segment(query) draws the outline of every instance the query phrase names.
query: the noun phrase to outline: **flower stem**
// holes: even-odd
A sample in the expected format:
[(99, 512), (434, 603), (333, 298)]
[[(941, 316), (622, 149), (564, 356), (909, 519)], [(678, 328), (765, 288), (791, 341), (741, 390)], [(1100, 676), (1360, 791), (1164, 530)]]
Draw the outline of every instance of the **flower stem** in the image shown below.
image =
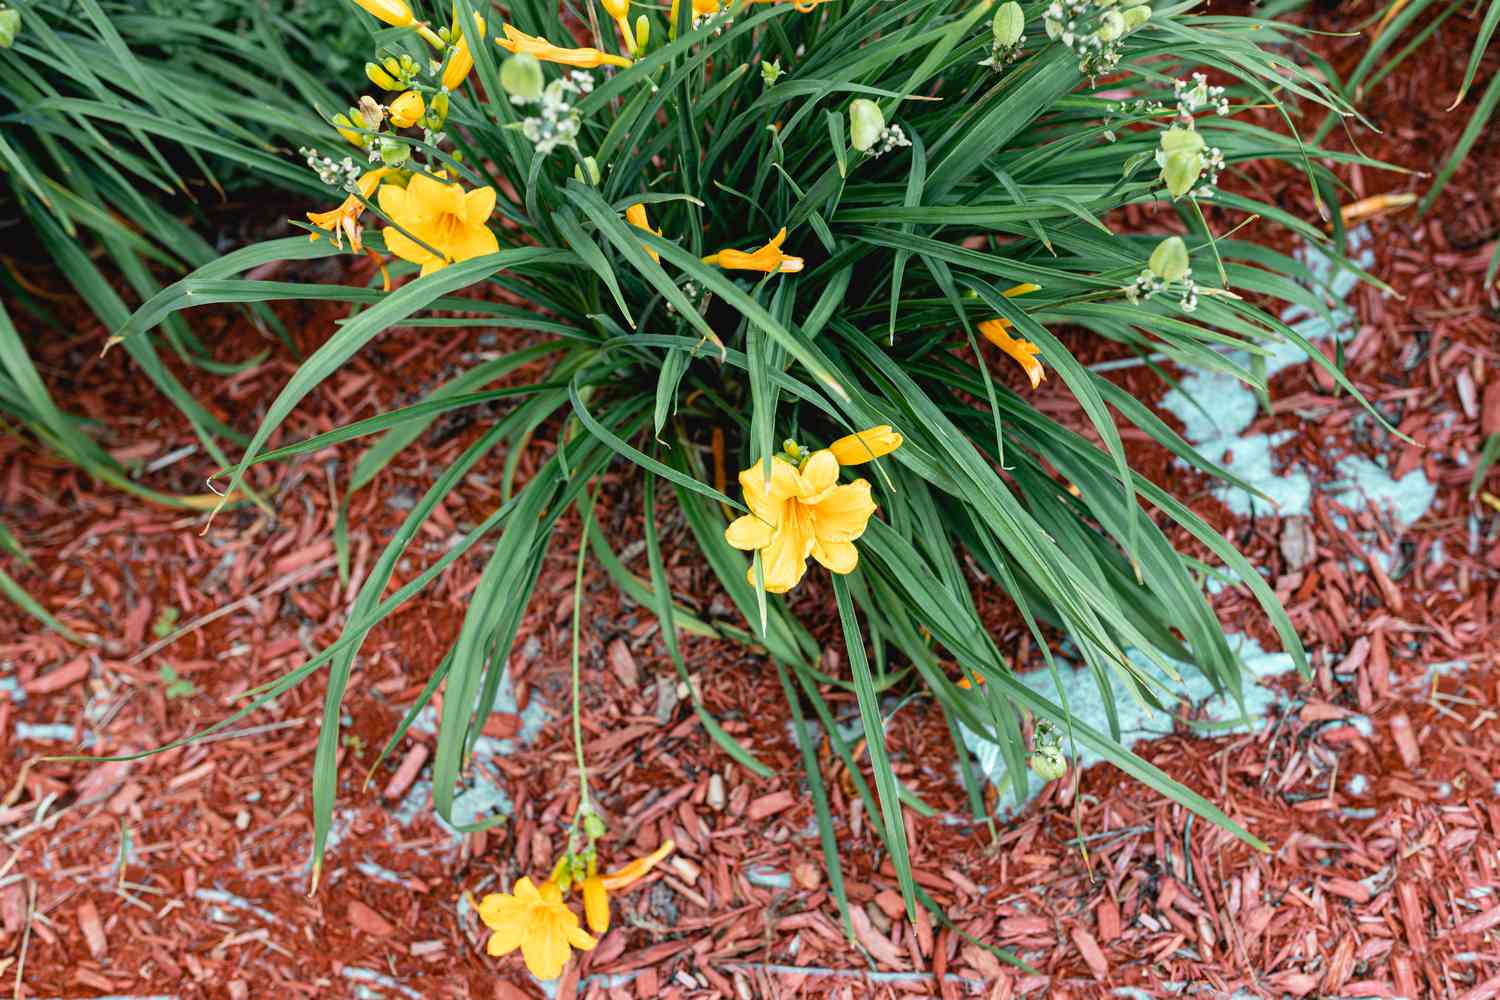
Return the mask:
[(586, 506), (580, 510), (583, 522), (576, 568), (572, 634), (571, 673), (572, 708), (572, 727), (580, 789), (579, 816), (588, 814), (591, 809), (587, 771), (583, 748), (581, 719), (580, 666), (582, 588), (589, 536), (588, 525), (593, 516), (593, 494), (586, 498)]

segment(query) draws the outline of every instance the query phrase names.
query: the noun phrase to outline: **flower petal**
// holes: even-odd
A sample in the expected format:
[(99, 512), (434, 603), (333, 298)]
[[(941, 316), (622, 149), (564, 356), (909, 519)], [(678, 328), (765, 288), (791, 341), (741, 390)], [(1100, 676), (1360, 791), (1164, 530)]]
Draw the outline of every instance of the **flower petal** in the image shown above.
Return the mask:
[(751, 551), (764, 548), (770, 544), (774, 531), (774, 525), (753, 514), (735, 519), (725, 530), (725, 539), (732, 547), (745, 551)]
[(815, 540), (810, 530), (811, 525), (805, 509), (793, 504), (788, 517), (784, 517), (769, 545), (761, 550), (765, 590), (771, 593), (783, 593), (798, 585), (806, 570), (806, 560)]
[(541, 895), (537, 888), (528, 877), (522, 876), (516, 883), (514, 889), (514, 895), (517, 899), (528, 902), (534, 902), (540, 899)]
[(814, 506), (809, 507), (815, 536), (819, 542), (852, 542), (863, 534), (870, 518), (877, 508), (870, 495), (870, 484), (861, 478), (853, 483), (836, 487), (829, 495)]
[(468, 191), (464, 196), (462, 218), (472, 226), (482, 226), (492, 215), (496, 202), (496, 190), (488, 185)]
[(829, 541), (820, 540), (815, 544), (812, 554), (817, 562), (832, 572), (840, 574), (850, 573), (856, 568), (858, 561), (858, 548), (851, 542)]
[(486, 947), (487, 954), (492, 957), (501, 957), (515, 950), (522, 945), (526, 932), (524, 925), (517, 924), (504, 927), (496, 930), (489, 936)]
[(427, 217), (436, 217), (443, 214), (461, 215), (464, 205), (464, 195), (461, 186), (455, 183), (439, 180), (424, 174), (414, 174), (409, 182), (406, 189), (411, 203)]
[(801, 493), (801, 481), (797, 471), (791, 464), (776, 457), (771, 463), (772, 472), (769, 481), (764, 477), (764, 464), (758, 461), (749, 468), (742, 471), (739, 478), (747, 506), (756, 514), (768, 521), (775, 523), (779, 520), (781, 503)]
[(569, 956), (566, 930), (555, 917), (548, 915), (532, 927), (522, 942), (522, 950), (527, 968), (537, 979), (546, 981), (559, 978)]
[(574, 926), (567, 929), (567, 943), (576, 949), (584, 951), (592, 950), (599, 942), (579, 927)]
[(481, 225), (461, 225), (455, 227), (444, 249), (453, 262), (459, 262), (497, 252), (499, 248), (497, 239), (494, 234), (488, 227)]
[(819, 450), (812, 455), (801, 470), (801, 484), (800, 499), (806, 503), (815, 503), (838, 483), (839, 462), (830, 450)]

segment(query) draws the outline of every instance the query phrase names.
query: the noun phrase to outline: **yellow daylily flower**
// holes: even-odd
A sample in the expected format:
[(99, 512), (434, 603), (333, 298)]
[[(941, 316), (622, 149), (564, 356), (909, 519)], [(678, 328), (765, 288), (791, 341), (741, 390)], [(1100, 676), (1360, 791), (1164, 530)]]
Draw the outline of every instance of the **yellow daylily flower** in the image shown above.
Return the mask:
[(476, 906), (479, 916), (492, 932), (485, 947), (490, 957), (500, 957), (520, 948), (529, 972), (539, 980), (553, 980), (561, 975), (573, 949), (584, 951), (593, 949), (598, 942), (580, 927), (577, 915), (564, 904), (561, 891), (556, 884), (546, 880), (539, 889), (525, 876), (516, 882), (513, 894), (495, 893), (486, 895)]
[[(367, 172), (360, 176), (356, 182), (360, 197), (352, 193), (336, 208), (322, 212), (307, 212), (306, 217), (314, 225), (329, 232), (336, 246), (342, 249), (344, 235), (348, 237), (351, 248), (357, 253), (363, 250), (362, 229), (358, 221), (367, 201), (373, 196), (384, 177), (393, 172), (388, 168), (379, 168)], [(310, 233), (309, 238), (314, 241), (319, 238), (319, 233)]]
[(602, 935), (608, 931), (610, 923), (608, 893), (621, 891), (643, 878), (662, 860), (676, 848), (672, 839), (666, 839), (652, 855), (634, 859), (622, 868), (612, 873), (590, 875), (582, 884), (581, 889), (588, 926), (595, 934)]
[(841, 466), (855, 465), (881, 457), (894, 451), (902, 445), (904, 439), (900, 433), (895, 431), (888, 425), (879, 425), (834, 441), (829, 448)]
[[(1045, 378), (1045, 370), (1035, 356), (1039, 350), (1035, 344), (1027, 340), (1013, 337), (1007, 332), (1013, 324), (1000, 316), (978, 323), (980, 333), (1016, 361), (1027, 375), (1034, 390)], [(1005, 290), (1002, 294), (1008, 298), (1027, 294), (1040, 289), (1038, 285), (1030, 283), (1020, 283)]]
[[(870, 484), (861, 478), (848, 485), (838, 483), (839, 462), (829, 449), (814, 452), (800, 469), (783, 459), (773, 458), (769, 480), (764, 475), (764, 463), (758, 462), (741, 473), (739, 479), (750, 513), (733, 521), (726, 529), (725, 538), (734, 548), (761, 553), (763, 581), (767, 592), (784, 593), (798, 584), (804, 575), (809, 555), (830, 571), (844, 575), (855, 570), (859, 554), (853, 542), (862, 536), (877, 506), (871, 498)], [(755, 584), (755, 566), (748, 569), (747, 578)]]
[[(640, 202), (628, 207), (625, 211), (626, 220), (633, 226), (658, 236), (662, 235), (661, 231), (652, 227), (647, 214), (646, 206)], [(654, 261), (660, 263), (660, 257), (657, 251), (642, 241), (643, 246)]]
[(422, 96), (419, 92), (412, 90), (403, 93), (390, 103), (389, 112), (391, 123), (399, 128), (408, 128), (421, 119), (425, 113), (425, 104)]
[(396, 27), (412, 27), (417, 21), (406, 0), (353, 0), (357, 5), (386, 24)]
[[(465, 192), (459, 184), (416, 173), (404, 189), (393, 185), (385, 185), (379, 192), (379, 207), (416, 240), (390, 226), (383, 230), (387, 246), (396, 256), (420, 265), (424, 276), (447, 265), (498, 251), (498, 240), (484, 223), (493, 212), (496, 200), (495, 190), (487, 186)], [(442, 255), (436, 255), (420, 244), (424, 242)]]
[[(442, 84), (446, 90), (452, 91), (461, 86), (473, 68), (474, 62), (467, 31), (455, 48), (443, 71)], [(480, 32), (484, 32), (485, 24), (483, 16), (477, 15)]]
[(725, 249), (701, 259), (703, 263), (725, 269), (751, 270), (769, 273), (777, 272), (786, 273), (800, 272), (804, 266), (803, 258), (783, 254), (780, 249), (787, 235), (787, 228), (783, 227), (769, 243), (752, 252), (745, 252), (733, 249)]
[[(793, 5), (798, 12), (803, 13), (810, 13), (820, 5), (829, 0), (794, 0)], [(769, 3), (786, 2), (786, 0), (748, 0), (750, 4), (761, 3)]]
[(554, 45), (544, 39), (524, 33), (507, 23), (503, 28), (506, 37), (495, 40), (502, 49), (513, 54), (525, 52), (540, 60), (581, 68), (596, 68), (602, 65), (628, 67), (632, 65), (632, 59), (604, 52), (594, 48), (565, 48)]

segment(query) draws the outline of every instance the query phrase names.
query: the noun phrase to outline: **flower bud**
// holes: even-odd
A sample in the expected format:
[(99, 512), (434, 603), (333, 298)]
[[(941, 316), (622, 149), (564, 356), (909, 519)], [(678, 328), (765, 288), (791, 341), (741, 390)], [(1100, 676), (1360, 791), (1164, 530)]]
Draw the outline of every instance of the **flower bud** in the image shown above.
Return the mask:
[(1178, 198), (1190, 191), (1200, 176), (1204, 167), (1203, 152), (1206, 144), (1196, 130), (1175, 126), (1162, 133), (1161, 147), (1157, 154), (1157, 160), (1162, 169), (1162, 176), (1172, 197)]
[(394, 91), (400, 89), (400, 83), (383, 67), (379, 63), (367, 62), (365, 66), (365, 72), (368, 79), (376, 86), (387, 91)]
[(333, 116), (332, 121), (342, 137), (353, 146), (363, 149), (368, 147), (368, 138), (356, 130), (357, 128), (350, 116), (344, 113), (340, 113)]
[(410, 156), (410, 150), (407, 144), (398, 140), (389, 138), (382, 138), (379, 149), (380, 160), (387, 166), (396, 167), (406, 162)]
[(380, 20), (394, 27), (411, 27), (415, 22), (415, 17), (405, 0), (353, 0), (357, 5)]
[(0, 10), (0, 48), (10, 48), (21, 27), (21, 11), (11, 8)]
[(878, 140), (885, 127), (885, 122), (880, 108), (874, 101), (864, 98), (858, 98), (851, 102), (849, 110), (851, 139), (853, 147), (861, 152), (869, 150)]
[(1028, 758), (1030, 769), (1045, 781), (1051, 781), (1063, 776), (1068, 770), (1067, 758), (1059, 747), (1049, 745), (1038, 747)]
[(635, 51), (637, 55), (643, 54), (646, 50), (650, 37), (650, 19), (643, 14), (637, 17), (634, 28), (635, 44)]
[(413, 90), (409, 90), (402, 94), (393, 101), (389, 108), (391, 123), (398, 128), (406, 128), (412, 126), (422, 118), (425, 113), (425, 105), (421, 94)]
[(627, 16), (629, 7), (629, 0), (600, 0), (606, 11), (612, 19), (619, 21)]
[(449, 94), (445, 91), (441, 91), (432, 97), (430, 108), (433, 121), (432, 127), (439, 130), (446, 121), (449, 112), (450, 104)]
[(522, 52), (511, 56), (505, 60), (501, 67), (500, 74), (501, 86), (515, 103), (527, 103), (537, 101), (542, 95), (545, 80), (539, 60), (533, 55)]
[(1024, 30), (1025, 22), (1024, 14), (1020, 5), (1013, 0), (1008, 0), (997, 8), (992, 23), (992, 31), (995, 43), (1004, 48), (1009, 48), (1017, 44)]
[(1126, 29), (1125, 19), (1119, 11), (1108, 9), (1102, 17), (1099, 28), (1095, 32), (1095, 36), (1102, 42), (1107, 44), (1116, 40), (1124, 34)]
[(1128, 7), (1122, 11), (1126, 32), (1132, 31), (1144, 24), (1151, 16), (1152, 10), (1149, 6), (1142, 4), (1135, 6)]
[(761, 61), (761, 74), (764, 85), (769, 87), (774, 85), (784, 73), (778, 59), (773, 62)]
[(607, 831), (604, 823), (597, 813), (590, 811), (583, 816), (583, 826), (586, 834), (591, 841), (603, 837)]
[(1188, 253), (1183, 238), (1173, 235), (1159, 243), (1150, 256), (1148, 263), (1149, 270), (1157, 277), (1169, 283), (1182, 279), (1189, 274), (1191, 269)]
[[(591, 186), (597, 186), (601, 178), (601, 173), (596, 159), (592, 156), (584, 156), (582, 165), (575, 165), (573, 174), (576, 179)], [(585, 176), (585, 167), (588, 172)]]

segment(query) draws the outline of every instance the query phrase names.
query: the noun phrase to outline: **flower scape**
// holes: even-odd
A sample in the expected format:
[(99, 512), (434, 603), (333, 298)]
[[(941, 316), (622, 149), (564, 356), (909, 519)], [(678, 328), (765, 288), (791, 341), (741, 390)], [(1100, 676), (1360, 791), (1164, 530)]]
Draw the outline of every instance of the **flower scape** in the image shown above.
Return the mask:
[[(1196, 678), (1233, 701), (1246, 674), (1210, 604), (1210, 588), (1241, 587), (1300, 670), (1308, 666), (1294, 626), (1262, 574), (1201, 516), (1132, 468), (1125, 442), (1152, 441), (1208, 476), (1229, 476), (1133, 396), (1074, 356), (1103, 340), (1158, 372), (1160, 359), (1264, 382), (1226, 351), (1259, 357), (1302, 336), (1257, 300), (1323, 303), (1296, 280), (1308, 269), (1245, 241), (1240, 229), (1263, 215), (1321, 242), (1323, 231), (1230, 185), (1237, 167), (1266, 159), (1307, 171), (1321, 191), (1338, 184), (1306, 141), (1232, 119), (1285, 93), (1339, 115), (1351, 113), (1335, 88), (1264, 50), (1294, 43), (1276, 24), (1130, 0), (1070, 0), (1028, 5), (987, 0), (709, 0), (649, 5), (620, 0), (507, 9), (474, 0), (351, 0), (370, 45), (363, 71), (293, 170), (328, 196), (299, 217), (297, 236), (235, 250), (144, 303), (112, 340), (146, 336), (178, 309), (294, 295), (289, 284), (233, 277), (269, 264), (347, 255), (352, 284), (317, 292), (351, 308), (272, 401), (236, 461), (219, 469), (220, 507), (248, 502), (251, 467), (373, 437), (347, 488), (334, 533), (347, 532), (348, 498), (442, 417), (475, 430), (377, 553), (346, 579), (353, 588), (343, 635), (283, 678), (285, 686), (325, 669), (329, 685), (313, 766), (313, 884), (333, 827), (342, 747), (340, 706), (369, 633), (460, 559), (477, 574), (439, 670), (407, 710), (436, 713), (430, 784), (435, 811), (463, 833), (504, 821), (500, 812), (460, 822), (454, 808), (528, 608), (561, 557), (571, 562), (572, 814), (552, 872), (496, 875), (460, 914), (485, 930), (486, 954), (553, 981), (610, 930), (611, 898), (656, 878), (674, 843), (604, 871), (618, 838), (590, 780), (583, 723), (596, 637), (586, 628), (589, 560), (661, 626), (653, 639), (715, 751), (757, 776), (771, 769), (709, 711), (685, 664), (682, 635), (735, 640), (779, 679), (793, 712), (823, 863), (839, 883), (840, 845), (822, 757), (837, 761), (883, 845), (908, 916), (929, 905), (912, 872), (906, 811), (923, 808), (893, 765), (884, 730), (892, 705), (922, 698), (958, 733), (975, 733), (1005, 749), (1003, 787), (1024, 802), (1033, 781), (1066, 782), (1083, 746), (1194, 816), (1259, 849), (1259, 838), (1208, 797), (1178, 783), (1125, 747), (1113, 710), (1092, 725), (1061, 690), (1043, 696), (1015, 677), (1063, 649), (1096, 680), (1102, 705), (1119, 689), (1171, 715)], [(452, 329), (458, 361), (400, 408), (270, 449), (300, 401), (368, 344), (415, 324)], [(419, 565), (414, 539), (468, 483), (489, 508), (481, 519), (442, 528), (443, 550)], [(1001, 649), (979, 611), (1000, 600), (1027, 624), (1029, 642)], [(473, 327), (505, 330), (504, 350), (456, 343)], [(973, 783), (973, 828), (992, 828), (997, 812)], [(801, 620), (812, 607), (838, 617), (833, 638)], [(1335, 362), (1313, 349), (1313, 363), (1352, 392)], [(285, 688), (250, 691), (238, 719)], [(1161, 231), (1126, 232), (1126, 209)], [(617, 523), (643, 524), (639, 538), (616, 538)], [(855, 737), (834, 709), (859, 712)]]

